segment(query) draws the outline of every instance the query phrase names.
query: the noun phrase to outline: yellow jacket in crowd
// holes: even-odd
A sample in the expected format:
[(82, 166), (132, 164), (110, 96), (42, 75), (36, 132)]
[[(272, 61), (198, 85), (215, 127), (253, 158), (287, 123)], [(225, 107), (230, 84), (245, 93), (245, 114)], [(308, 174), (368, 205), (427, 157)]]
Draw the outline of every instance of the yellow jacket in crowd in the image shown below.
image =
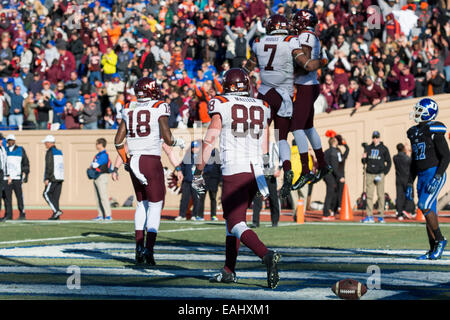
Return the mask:
[[(292, 170), (294, 174), (293, 181), (293, 183), (297, 181), (300, 176), (302, 169), (302, 168), (299, 151), (298, 152), (298, 147), (295, 145), (291, 147), (291, 162)], [(309, 169), (312, 170), (313, 166), (313, 160), (310, 154), (308, 154), (309, 162)]]

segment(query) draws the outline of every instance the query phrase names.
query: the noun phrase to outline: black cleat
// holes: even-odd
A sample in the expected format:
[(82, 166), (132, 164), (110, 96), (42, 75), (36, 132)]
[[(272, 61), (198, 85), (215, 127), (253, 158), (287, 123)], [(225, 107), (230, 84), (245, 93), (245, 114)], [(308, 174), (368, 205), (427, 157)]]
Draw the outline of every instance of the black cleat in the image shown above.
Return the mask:
[(140, 245), (138, 245), (135, 250), (135, 259), (137, 264), (142, 264), (144, 261), (144, 247), (143, 247)]
[(155, 260), (154, 259), (154, 253), (146, 248), (145, 247), (143, 254), (146, 263), (151, 266), (155, 266), (156, 264)]
[(25, 214), (23, 214), (19, 216), (18, 220), (26, 220), (26, 218)]
[(236, 274), (233, 272), (228, 273), (225, 269), (222, 269), (221, 272), (215, 275), (209, 280), (210, 282), (219, 283), (236, 283), (237, 281)]
[(270, 250), (263, 258), (263, 264), (265, 264), (267, 269), (267, 279), (268, 287), (274, 290), (277, 286), (279, 281), (279, 276), (277, 268), (277, 264), (280, 260), (281, 259), (281, 255), (275, 251)]
[(48, 220), (58, 220), (61, 218), (59, 218), (62, 214), (63, 212), (62, 211), (58, 211), (54, 213), (53, 214)]
[(328, 165), (328, 166), (322, 168), (318, 168), (313, 180), (312, 183), (315, 183), (319, 181), (324, 177), (329, 174), (333, 171), (332, 167)]
[(284, 171), (283, 184), (280, 190), (280, 197), (284, 198), (289, 196), (290, 193), (292, 188), (292, 182), (294, 174), (292, 170)]
[(0, 222), (4, 222), (8, 220), (12, 220), (12, 217), (5, 216), (1, 218), (0, 217)]
[(292, 188), (292, 190), (297, 190), (301, 188), (306, 184), (311, 181), (311, 182), (313, 181), (315, 177), (313, 173), (311, 172), (304, 175), (302, 174), (293, 185)]

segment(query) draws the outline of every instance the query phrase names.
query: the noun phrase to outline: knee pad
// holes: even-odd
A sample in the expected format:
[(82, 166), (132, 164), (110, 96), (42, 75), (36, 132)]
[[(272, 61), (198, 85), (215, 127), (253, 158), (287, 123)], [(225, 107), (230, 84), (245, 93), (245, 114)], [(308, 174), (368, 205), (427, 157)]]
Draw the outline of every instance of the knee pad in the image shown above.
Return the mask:
[(246, 231), (250, 229), (249, 228), (246, 223), (246, 222), (243, 221), (238, 223), (231, 228), (231, 235), (235, 236), (236, 238), (240, 239), (241, 235)]
[(135, 220), (135, 230), (144, 230), (146, 222), (147, 217), (146, 212), (146, 210), (144, 202), (147, 202), (145, 201), (138, 201), (137, 203), (134, 220)]
[(148, 232), (152, 232), (157, 233), (159, 229), (160, 223), (161, 213), (163, 205), (163, 201), (155, 202), (150, 202), (149, 200), (148, 204), (147, 215), (147, 220), (146, 227)]

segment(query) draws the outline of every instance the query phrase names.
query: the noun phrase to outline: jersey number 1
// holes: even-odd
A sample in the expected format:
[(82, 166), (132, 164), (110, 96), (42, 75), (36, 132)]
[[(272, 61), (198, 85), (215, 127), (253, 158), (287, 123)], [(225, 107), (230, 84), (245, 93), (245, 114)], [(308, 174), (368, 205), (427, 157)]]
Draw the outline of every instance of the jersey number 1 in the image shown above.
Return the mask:
[(150, 133), (150, 111), (148, 110), (139, 110), (136, 114), (136, 127), (134, 124), (134, 111), (130, 111), (128, 114), (128, 131), (129, 137), (134, 138), (136, 137), (136, 133), (139, 137), (145, 137), (149, 135)]

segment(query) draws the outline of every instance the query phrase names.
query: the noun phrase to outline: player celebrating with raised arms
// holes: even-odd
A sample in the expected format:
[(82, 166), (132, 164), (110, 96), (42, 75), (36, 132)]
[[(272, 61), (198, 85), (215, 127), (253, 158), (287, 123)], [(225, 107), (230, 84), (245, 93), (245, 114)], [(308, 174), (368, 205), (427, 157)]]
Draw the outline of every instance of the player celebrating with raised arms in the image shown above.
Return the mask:
[(413, 183), (416, 177), (418, 178), (417, 185), (418, 203), (418, 207), (423, 213), (426, 219), (426, 225), (430, 248), (428, 252), (417, 259), (424, 260), (428, 259), (433, 260), (440, 259), (448, 241), (442, 235), (439, 227), (437, 207), (437, 201), (438, 195), (446, 181), (446, 172), (450, 159), (450, 154), (448, 145), (445, 138), (446, 126), (442, 123), (435, 120), (438, 114), (438, 106), (436, 102), (429, 98), (423, 98), (415, 105), (410, 117), (413, 118), (418, 125), (412, 127), (407, 131), (407, 135), (411, 143), (412, 149), (412, 160), (410, 168), (410, 175), (406, 193), (407, 198), (413, 201)]
[[(299, 150), (302, 166), (301, 176), (294, 183), (293, 190), (299, 189), (309, 182), (315, 183), (321, 179), (330, 172), (330, 168), (325, 161), (320, 138), (313, 124), (314, 116), (314, 103), (320, 93), (320, 88), (317, 76), (317, 71), (302, 70), (301, 67), (297, 72), (294, 83), (296, 90), (292, 119), (290, 129), (294, 136)], [(295, 34), (297, 34), (299, 43), (308, 60), (313, 59), (318, 59), (321, 55), (320, 41), (315, 33), (315, 27), (318, 22), (317, 17), (313, 11), (305, 9), (306, 10), (300, 10), (292, 17), (292, 28)], [(310, 171), (308, 165), (308, 139), (313, 149), (318, 163), (318, 168), (315, 174)]]
[[(161, 90), (153, 78), (145, 77), (138, 80), (134, 86), (134, 92), (138, 100), (130, 103), (128, 107), (122, 110), (122, 121), (115, 137), (115, 146), (126, 167), (130, 174), (137, 200), (135, 216), (136, 256), (136, 262), (141, 263), (145, 260), (148, 265), (155, 265), (153, 250), (160, 223), (161, 212), (164, 204), (165, 192), (164, 173), (160, 158), (162, 144), (161, 137), (168, 146), (178, 146), (184, 149), (184, 140), (173, 138), (168, 123), (168, 118), (170, 114), (170, 106), (161, 100)], [(144, 248), (144, 232), (146, 228), (147, 234)], [(125, 137), (128, 148), (129, 157), (125, 148)]]
[(281, 257), (279, 253), (269, 250), (260, 240), (254, 231), (249, 228), (246, 223), (246, 210), (258, 191), (265, 197), (269, 194), (263, 171), (263, 155), (267, 147), (267, 126), (270, 115), (270, 108), (264, 101), (250, 97), (250, 81), (246, 72), (241, 69), (235, 68), (227, 71), (224, 76), (224, 95), (212, 98), (207, 106), (212, 119), (203, 141), (201, 163), (196, 166), (192, 185), (198, 193), (205, 193), (202, 171), (218, 138), (220, 137), (220, 155), (223, 180), (222, 203), (226, 225), (226, 256), (225, 265), (221, 272), (213, 277), (210, 281), (228, 283), (236, 282), (235, 268), (239, 247), (240, 240), (259, 257), (266, 266), (268, 286), (273, 289), (277, 286), (279, 279), (277, 264)]
[(258, 89), (258, 98), (267, 102), (270, 106), (272, 112), (271, 117), (274, 121), (276, 132), (275, 137), (279, 145), (280, 159), (282, 163), (284, 174), (284, 178), (283, 185), (281, 189), (281, 197), (289, 196), (292, 186), (293, 172), (291, 166), (291, 149), (287, 141), (287, 137), (292, 125), (294, 111), (293, 110), (294, 80), (294, 70), (297, 65), (308, 71), (314, 71), (326, 65), (326, 60), (318, 59), (309, 59), (299, 44), (297, 37), (289, 36), (289, 21), (284, 15), (276, 14), (266, 20), (266, 31), (267, 35), (261, 39), (256, 39), (253, 44), (252, 49), (252, 55), (245, 65), (244, 69), (250, 72), (257, 66), (260, 68), (261, 84)]

